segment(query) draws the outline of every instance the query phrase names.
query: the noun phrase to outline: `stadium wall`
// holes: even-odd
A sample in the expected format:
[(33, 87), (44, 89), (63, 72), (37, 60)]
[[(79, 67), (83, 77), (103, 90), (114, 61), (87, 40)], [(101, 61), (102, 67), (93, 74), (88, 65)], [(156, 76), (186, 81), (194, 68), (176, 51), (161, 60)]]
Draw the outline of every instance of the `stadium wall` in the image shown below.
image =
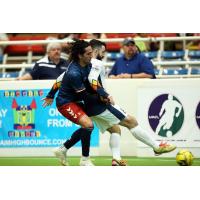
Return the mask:
[[(113, 95), (115, 102), (121, 106), (124, 110), (138, 119), (139, 124), (149, 132), (158, 142), (167, 141), (177, 145), (178, 149), (186, 148), (191, 150), (195, 157), (200, 157), (200, 97), (199, 93), (200, 83), (200, 79), (159, 79), (155, 80), (143, 79), (128, 79), (118, 80), (107, 79), (106, 82), (108, 90)], [(78, 127), (67, 122), (63, 126), (63, 119), (55, 110), (55, 103), (52, 108), (43, 109), (41, 100), (46, 94), (54, 81), (0, 81), (0, 156), (53, 156), (51, 149), (60, 144), (67, 137), (64, 133), (70, 132)], [(153, 151), (145, 145), (134, 139), (127, 129), (122, 128), (121, 145), (121, 151), (123, 156), (154, 156)], [(92, 141), (91, 155), (103, 156), (110, 155), (109, 144), (109, 133), (99, 134), (96, 128)], [(27, 106), (28, 119), (25, 120), (22, 116), (19, 109), (19, 105), (23, 105)], [(81, 155), (80, 144), (69, 151), (69, 155)], [(178, 152), (176, 151), (163, 156), (173, 157)], [(35, 144), (34, 141), (39, 141), (40, 138), (44, 143)], [(25, 132), (23, 126), (30, 130)], [(47, 144), (48, 141), (56, 143)], [(12, 144), (11, 141), (19, 141)], [(7, 144), (2, 141), (9, 141)], [(33, 138), (35, 140), (30, 143)], [(25, 121), (28, 120), (29, 124)]]

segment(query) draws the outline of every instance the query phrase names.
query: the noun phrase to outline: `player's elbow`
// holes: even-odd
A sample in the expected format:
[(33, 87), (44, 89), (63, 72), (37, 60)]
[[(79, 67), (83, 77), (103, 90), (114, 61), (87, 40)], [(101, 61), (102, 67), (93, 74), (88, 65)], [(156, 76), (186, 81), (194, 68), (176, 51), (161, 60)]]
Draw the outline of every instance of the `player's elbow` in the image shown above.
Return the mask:
[(16, 80), (33, 80), (33, 76), (32, 78), (31, 74), (28, 73), (22, 76), (17, 78)]

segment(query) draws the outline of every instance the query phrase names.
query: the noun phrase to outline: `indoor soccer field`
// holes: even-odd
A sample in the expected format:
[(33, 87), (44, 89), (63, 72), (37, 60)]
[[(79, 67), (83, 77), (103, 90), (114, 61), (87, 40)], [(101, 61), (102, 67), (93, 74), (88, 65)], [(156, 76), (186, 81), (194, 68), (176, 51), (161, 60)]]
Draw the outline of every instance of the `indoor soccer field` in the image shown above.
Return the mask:
[[(60, 165), (57, 159), (53, 157), (8, 157), (1, 157), (0, 160), (0, 166), (60, 166)], [(161, 158), (157, 157), (149, 158), (127, 157), (124, 157), (128, 164), (128, 166), (178, 166), (175, 160), (175, 158)], [(91, 157), (91, 158), (93, 162), (96, 166), (111, 166), (111, 157)], [(70, 157), (69, 160), (69, 164), (72, 166), (79, 166), (80, 157)], [(193, 166), (200, 166), (200, 158), (199, 158), (194, 159), (192, 167)]]

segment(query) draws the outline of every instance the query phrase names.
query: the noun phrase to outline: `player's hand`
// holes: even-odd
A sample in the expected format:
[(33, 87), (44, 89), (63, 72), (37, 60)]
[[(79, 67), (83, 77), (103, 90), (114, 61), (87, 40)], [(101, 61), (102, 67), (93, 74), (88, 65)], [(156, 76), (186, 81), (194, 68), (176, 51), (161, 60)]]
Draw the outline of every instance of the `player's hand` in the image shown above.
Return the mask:
[(126, 73), (123, 73), (116, 76), (119, 78), (131, 78), (131, 74)]
[(100, 95), (100, 100), (105, 103), (107, 103), (105, 104), (109, 103), (109, 99), (108, 98), (104, 98), (101, 96)]
[(106, 104), (110, 104), (114, 105), (115, 104), (113, 99), (112, 96), (108, 96), (107, 98), (100, 97), (101, 101), (105, 103)]
[(111, 75), (107, 78), (113, 79), (117, 79), (118, 77), (114, 75)]
[(109, 103), (113, 105), (115, 104), (115, 103), (112, 96), (108, 96)]
[(53, 101), (53, 99), (51, 98), (46, 97), (42, 99), (43, 103), (42, 105), (45, 109), (46, 106), (48, 106), (52, 105)]

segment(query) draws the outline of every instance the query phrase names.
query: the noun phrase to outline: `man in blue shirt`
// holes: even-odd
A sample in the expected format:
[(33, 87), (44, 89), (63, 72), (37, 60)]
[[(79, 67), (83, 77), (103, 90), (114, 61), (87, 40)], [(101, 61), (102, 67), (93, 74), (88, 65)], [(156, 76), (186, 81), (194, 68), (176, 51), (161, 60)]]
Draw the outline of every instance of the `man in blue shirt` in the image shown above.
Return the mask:
[(140, 53), (140, 52), (133, 39), (129, 38), (126, 38), (123, 42), (123, 47), (124, 55), (118, 59), (116, 61), (109, 74), (109, 78), (155, 78), (154, 67), (152, 63), (144, 54)]

